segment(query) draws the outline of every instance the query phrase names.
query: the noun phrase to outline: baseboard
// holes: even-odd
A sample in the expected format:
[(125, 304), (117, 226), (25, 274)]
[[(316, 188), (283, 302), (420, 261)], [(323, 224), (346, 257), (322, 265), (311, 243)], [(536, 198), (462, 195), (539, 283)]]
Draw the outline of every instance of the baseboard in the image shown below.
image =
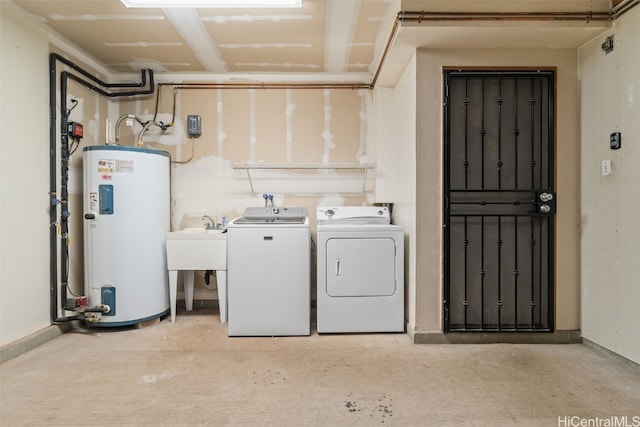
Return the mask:
[(541, 333), (528, 332), (498, 332), (494, 333), (474, 332), (436, 333), (412, 332), (413, 340), (414, 344), (484, 344), (501, 343), (524, 344), (563, 344), (582, 343), (582, 338), (579, 330), (563, 330), (550, 333), (540, 332)]
[(58, 325), (54, 325), (44, 328), (16, 341), (7, 344), (0, 347), (0, 363), (3, 363), (45, 343), (54, 338), (74, 328), (73, 322), (67, 322)]
[(623, 363), (635, 369), (640, 369), (640, 364), (617, 353), (611, 350), (585, 338), (583, 338), (583, 343), (588, 347), (596, 351), (601, 353), (615, 358), (619, 360)]

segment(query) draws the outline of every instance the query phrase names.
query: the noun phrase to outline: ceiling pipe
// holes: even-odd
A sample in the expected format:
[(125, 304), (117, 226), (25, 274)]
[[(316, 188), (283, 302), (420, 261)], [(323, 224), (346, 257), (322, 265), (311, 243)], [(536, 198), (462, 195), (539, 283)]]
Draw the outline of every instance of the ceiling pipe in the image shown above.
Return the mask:
[(395, 19), (386, 44), (377, 67), (370, 83), (232, 83), (158, 83), (158, 89), (163, 86), (171, 86), (174, 90), (203, 89), (353, 89), (374, 89), (383, 66), (386, 61), (394, 41), (398, 33), (401, 23), (406, 22), (420, 23), (425, 22), (453, 21), (573, 21), (589, 23), (595, 21), (613, 21), (640, 3), (640, 0), (624, 0), (608, 12), (595, 12), (591, 11), (583, 12), (446, 12), (424, 11), (399, 11)]
[(380, 60), (373, 77), (369, 85), (370, 89), (374, 88), (377, 81), (381, 72), (383, 64), (384, 64), (390, 51), (392, 45), (397, 35), (400, 24), (399, 14), (395, 20), (389, 37), (386, 45), (384, 49)]
[(405, 22), (450, 21), (519, 21), (523, 20), (540, 21), (582, 21), (588, 23), (592, 21), (612, 21), (612, 16), (611, 12), (595, 12), (591, 11), (585, 12), (440, 12), (418, 11), (401, 11), (398, 15), (398, 20)]
[(374, 88), (393, 43), (396, 37), (402, 22), (413, 22), (419, 24), (423, 22), (452, 21), (563, 21), (578, 21), (588, 23), (594, 21), (614, 21), (623, 14), (640, 4), (640, 0), (623, 0), (608, 12), (595, 12), (591, 11), (585, 12), (441, 12), (419, 11), (400, 11), (397, 15), (385, 48), (370, 84), (370, 89)]
[(267, 83), (263, 82), (255, 83), (212, 83), (194, 82), (192, 83), (164, 82), (157, 84), (156, 101), (154, 115), (152, 121), (156, 121), (157, 116), (160, 103), (160, 95), (162, 87), (171, 87), (173, 90), (173, 97), (172, 120), (169, 126), (173, 126), (175, 122), (177, 102), (177, 92), (181, 90), (195, 90), (236, 89), (252, 89), (256, 90), (279, 89), (349, 89), (347, 90), (372, 89), (371, 85), (366, 83)]
[(254, 89), (258, 90), (263, 89), (349, 89), (355, 90), (360, 89), (369, 89), (370, 85), (366, 83), (268, 83), (260, 82), (258, 83), (159, 83), (157, 87), (166, 86), (172, 86), (175, 90), (198, 89)]
[(640, 0), (623, 0), (614, 7), (612, 9), (612, 19), (615, 20), (639, 4), (640, 4)]

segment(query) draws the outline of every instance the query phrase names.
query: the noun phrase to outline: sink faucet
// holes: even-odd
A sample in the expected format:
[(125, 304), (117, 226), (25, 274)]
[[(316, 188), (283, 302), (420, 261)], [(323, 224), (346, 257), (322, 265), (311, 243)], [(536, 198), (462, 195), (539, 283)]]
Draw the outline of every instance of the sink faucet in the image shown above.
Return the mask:
[(212, 230), (217, 228), (216, 227), (215, 220), (209, 216), (207, 215), (203, 215), (201, 219), (206, 220), (210, 221), (205, 224), (205, 228), (208, 230)]

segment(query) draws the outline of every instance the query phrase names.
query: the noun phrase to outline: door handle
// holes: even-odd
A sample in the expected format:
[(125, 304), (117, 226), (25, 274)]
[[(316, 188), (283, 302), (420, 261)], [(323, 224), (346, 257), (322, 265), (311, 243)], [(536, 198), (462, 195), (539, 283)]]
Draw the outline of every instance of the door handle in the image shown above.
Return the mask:
[(342, 274), (342, 264), (341, 259), (337, 259), (335, 265), (335, 275), (337, 276), (341, 276)]
[(535, 197), (536, 213), (541, 215), (548, 216), (553, 216), (556, 212), (556, 193), (552, 191), (545, 191), (536, 192)]

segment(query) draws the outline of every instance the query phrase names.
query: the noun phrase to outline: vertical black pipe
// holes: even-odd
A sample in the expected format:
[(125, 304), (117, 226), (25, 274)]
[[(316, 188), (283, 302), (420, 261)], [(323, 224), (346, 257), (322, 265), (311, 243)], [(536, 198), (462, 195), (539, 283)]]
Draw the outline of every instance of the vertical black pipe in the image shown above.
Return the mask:
[(49, 155), (50, 161), (50, 181), (49, 202), (50, 216), (49, 218), (50, 224), (50, 316), (52, 323), (58, 318), (57, 283), (57, 227), (56, 223), (57, 213), (57, 187), (56, 162), (57, 160), (56, 149), (56, 59), (52, 54), (49, 58), (49, 84), (50, 88), (49, 93), (50, 135)]
[(68, 127), (70, 111), (67, 106), (67, 100), (68, 82), (65, 71), (60, 75), (60, 109), (61, 113), (60, 124), (60, 206), (61, 208), (59, 221), (60, 231), (60, 271), (61, 273), (60, 278), (61, 282), (60, 291), (60, 305), (63, 309), (67, 308), (67, 293), (69, 284), (68, 243), (69, 223), (68, 219), (70, 215), (68, 200), (69, 150), (69, 142)]

